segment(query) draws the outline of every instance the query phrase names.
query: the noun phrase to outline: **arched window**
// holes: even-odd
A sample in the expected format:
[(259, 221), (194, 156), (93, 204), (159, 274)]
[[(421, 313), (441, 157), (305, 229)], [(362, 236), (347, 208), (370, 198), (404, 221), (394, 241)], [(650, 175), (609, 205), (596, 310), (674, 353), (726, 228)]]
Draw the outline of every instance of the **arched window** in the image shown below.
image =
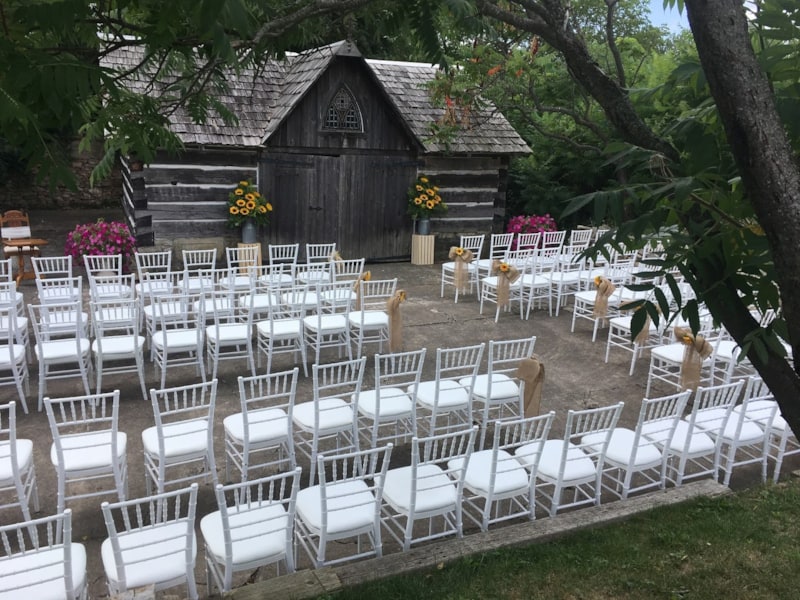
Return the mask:
[(336, 93), (333, 98), (327, 109), (323, 130), (331, 130), (353, 132), (362, 132), (363, 128), (361, 115), (359, 107), (350, 91), (345, 87), (341, 87)]

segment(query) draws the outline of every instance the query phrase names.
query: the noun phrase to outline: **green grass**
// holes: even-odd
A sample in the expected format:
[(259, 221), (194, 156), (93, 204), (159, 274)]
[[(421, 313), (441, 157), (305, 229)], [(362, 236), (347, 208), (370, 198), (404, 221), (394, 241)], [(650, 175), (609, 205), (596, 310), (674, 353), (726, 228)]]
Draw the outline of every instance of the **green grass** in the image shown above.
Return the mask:
[(478, 555), (432, 570), (365, 584), (327, 597), (333, 600), (377, 599), (384, 600), (420, 598), (453, 599), (646, 599), (691, 599), (726, 600), (774, 598), (780, 600), (800, 597), (800, 481), (793, 480), (777, 485), (760, 486), (723, 498), (699, 500), (642, 514), (623, 523), (577, 533), (558, 541)]

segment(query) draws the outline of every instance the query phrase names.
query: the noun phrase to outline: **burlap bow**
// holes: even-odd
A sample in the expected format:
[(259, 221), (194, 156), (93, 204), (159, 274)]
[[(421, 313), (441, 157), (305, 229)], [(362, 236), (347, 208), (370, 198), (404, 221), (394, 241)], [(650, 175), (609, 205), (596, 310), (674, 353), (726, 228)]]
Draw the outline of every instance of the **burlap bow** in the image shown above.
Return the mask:
[(516, 375), (522, 382), (523, 388), (523, 397), (524, 417), (539, 416), (542, 393), (542, 390), (545, 377), (545, 369), (538, 355), (534, 354), (529, 358), (522, 359), (518, 368)]
[(496, 260), (492, 260), (491, 274), (497, 277), (497, 300), (498, 306), (506, 306), (509, 304), (510, 290), (510, 285), (516, 282), (520, 276), (519, 270), (511, 264)]
[(353, 288), (355, 295), (354, 306), (353, 310), (357, 311), (361, 310), (361, 282), (363, 281), (367, 282), (371, 280), (371, 271), (365, 271), (354, 281)]
[(455, 246), (450, 248), (449, 255), (449, 259), (454, 261), (454, 282), (457, 289), (461, 292), (466, 291), (467, 285), (469, 281), (469, 277), (468, 264), (472, 262), (474, 255), (471, 250)]
[(342, 261), (343, 259), (339, 252), (335, 249), (329, 256), (329, 261)]
[(401, 289), (396, 292), (387, 302), (387, 311), (389, 318), (389, 346), (390, 352), (396, 352), (401, 350), (403, 345), (402, 334), (402, 314), (400, 308), (400, 304), (406, 300), (406, 291)]
[(593, 309), (593, 317), (605, 320), (608, 313), (608, 303), (610, 296), (612, 296), (616, 289), (616, 286), (609, 280), (602, 276), (595, 277), (596, 293)]
[(713, 353), (713, 348), (709, 342), (701, 335), (695, 336), (689, 328), (676, 326), (674, 329), (674, 334), (677, 340), (685, 345), (680, 376), (680, 386), (682, 390), (696, 390), (700, 382), (700, 375), (703, 360), (709, 357)]

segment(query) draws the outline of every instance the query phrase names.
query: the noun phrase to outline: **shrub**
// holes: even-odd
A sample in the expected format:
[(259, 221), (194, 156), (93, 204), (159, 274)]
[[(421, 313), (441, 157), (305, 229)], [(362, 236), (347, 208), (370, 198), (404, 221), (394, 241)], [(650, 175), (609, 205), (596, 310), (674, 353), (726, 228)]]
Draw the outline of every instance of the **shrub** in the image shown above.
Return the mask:
[(126, 272), (130, 272), (134, 266), (134, 257), (136, 250), (136, 241), (125, 223), (114, 221), (107, 222), (101, 219), (94, 223), (77, 225), (73, 231), (67, 235), (65, 246), (65, 254), (71, 256), (75, 265), (84, 266), (83, 256), (123, 254), (123, 265)]

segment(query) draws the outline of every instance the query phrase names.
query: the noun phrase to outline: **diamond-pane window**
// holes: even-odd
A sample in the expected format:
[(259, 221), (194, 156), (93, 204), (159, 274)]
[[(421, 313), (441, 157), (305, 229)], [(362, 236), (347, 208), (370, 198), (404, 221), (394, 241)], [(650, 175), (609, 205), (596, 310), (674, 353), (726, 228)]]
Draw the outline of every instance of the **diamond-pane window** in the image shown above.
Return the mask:
[(354, 132), (359, 132), (363, 131), (361, 115), (359, 108), (353, 96), (348, 89), (342, 87), (337, 92), (328, 107), (324, 125), (324, 130), (334, 130)]

